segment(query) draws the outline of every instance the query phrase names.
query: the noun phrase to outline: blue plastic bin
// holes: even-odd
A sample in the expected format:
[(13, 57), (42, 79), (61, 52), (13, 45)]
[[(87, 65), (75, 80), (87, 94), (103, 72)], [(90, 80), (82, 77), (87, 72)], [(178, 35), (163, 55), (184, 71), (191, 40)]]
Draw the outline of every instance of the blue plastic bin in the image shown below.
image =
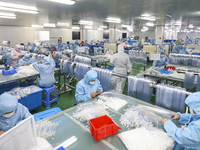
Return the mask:
[(62, 146), (60, 146), (60, 147), (55, 150), (68, 150)]
[(23, 98), (17, 101), (27, 107), (29, 110), (33, 110), (42, 105), (42, 95), (43, 89), (35, 85), (30, 85), (32, 86), (28, 86), (28, 88), (31, 88), (31, 92), (28, 96)]
[[(9, 91), (14, 88), (19, 86), (18, 85), (18, 83), (17, 85), (18, 81), (13, 81), (15, 82), (10, 82), (6, 84), (0, 84), (0, 87), (5, 86), (9, 86), (7, 87), (0, 88), (0, 94), (4, 93), (5, 92)], [(16, 85), (11, 85), (14, 84)]]
[(106, 67), (103, 69), (107, 69), (111, 71), (114, 69), (114, 66), (108, 66), (110, 67)]
[(2, 72), (3, 75), (8, 75), (17, 73), (17, 68), (13, 68), (12, 70), (7, 70), (3, 69)]
[(56, 108), (52, 108), (48, 110), (45, 110), (45, 111), (34, 114), (34, 116), (35, 122), (36, 122), (49, 117), (54, 115), (62, 111), (59, 107), (54, 107)]
[(160, 69), (161, 74), (171, 74), (172, 72), (170, 70), (169, 72), (167, 68), (166, 70), (162, 69), (161, 71)]

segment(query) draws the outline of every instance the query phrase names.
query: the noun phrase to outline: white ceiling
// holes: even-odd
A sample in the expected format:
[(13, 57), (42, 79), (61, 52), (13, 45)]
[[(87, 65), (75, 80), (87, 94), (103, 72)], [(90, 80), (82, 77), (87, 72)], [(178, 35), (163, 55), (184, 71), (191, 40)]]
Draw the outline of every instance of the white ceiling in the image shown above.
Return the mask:
[[(85, 20), (94, 21), (96, 29), (100, 25), (105, 24), (105, 19), (108, 17), (116, 17), (121, 18), (123, 24), (134, 25), (135, 29), (140, 29), (146, 21), (139, 18), (142, 14), (150, 14), (159, 18), (164, 18), (166, 24), (170, 25), (174, 25), (177, 21), (182, 23), (182, 28), (186, 28), (191, 22), (195, 27), (200, 26), (200, 0), (77, 0), (77, 3), (73, 5), (66, 5), (52, 2), (45, 0), (5, 0), (6, 2), (10, 2), (22, 4), (33, 5), (37, 6), (39, 13), (35, 15), (31, 14), (19, 13), (16, 12), (17, 18), (16, 20), (6, 19), (1, 19), (0, 25), (18, 26), (22, 26), (29, 27), (33, 24), (42, 24), (47, 22), (51, 23), (64, 22), (68, 22), (74, 25), (78, 24), (78, 20)], [(113, 26), (120, 27), (119, 23)], [(154, 31), (155, 27), (152, 27), (150, 29)]]

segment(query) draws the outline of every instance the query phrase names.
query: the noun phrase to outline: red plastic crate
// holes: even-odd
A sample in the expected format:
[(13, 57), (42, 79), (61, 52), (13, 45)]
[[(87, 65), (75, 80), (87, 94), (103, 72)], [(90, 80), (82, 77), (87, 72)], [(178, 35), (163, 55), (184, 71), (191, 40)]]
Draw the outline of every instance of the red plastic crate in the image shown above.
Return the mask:
[(176, 67), (172, 66), (168, 66), (165, 68), (170, 69), (176, 70)]
[(106, 115), (102, 116), (95, 118), (89, 120), (90, 124), (90, 131), (92, 135), (95, 139), (97, 141), (98, 141), (106, 137), (116, 134), (121, 127), (118, 126), (111, 118)]

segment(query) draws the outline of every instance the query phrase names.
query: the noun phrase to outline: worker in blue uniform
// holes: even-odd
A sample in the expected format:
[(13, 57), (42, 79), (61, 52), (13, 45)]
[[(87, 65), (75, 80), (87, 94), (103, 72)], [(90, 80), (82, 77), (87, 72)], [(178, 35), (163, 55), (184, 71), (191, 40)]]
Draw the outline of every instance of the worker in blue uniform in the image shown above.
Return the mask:
[(5, 70), (9, 70), (9, 69), (12, 64), (12, 60), (10, 54), (12, 50), (13, 49), (7, 49), (7, 53), (3, 54), (2, 60), (3, 60), (5, 66)]
[(153, 62), (153, 66), (156, 67), (167, 66), (169, 64), (169, 60), (167, 56), (165, 54), (164, 50), (161, 50), (159, 51), (160, 55), (160, 60), (156, 60)]
[(25, 54), (23, 58), (21, 59), (20, 60), (18, 66), (18, 67), (23, 66), (27, 66), (33, 63), (33, 61), (30, 55), (31, 54)]
[(75, 42), (76, 47), (77, 46), (79, 46), (79, 43), (77, 39)]
[(173, 150), (200, 150), (200, 92), (197, 92), (190, 95), (186, 98), (185, 102), (190, 108), (191, 109), (193, 114), (189, 114), (185, 113), (186, 114), (177, 113), (173, 113), (171, 117), (172, 120), (178, 120), (180, 124), (187, 125), (187, 126), (180, 128), (177, 127), (172, 121), (165, 118), (160, 121), (164, 124), (164, 127), (167, 133), (176, 141), (176, 145), (175, 145)]
[(40, 87), (44, 88), (48, 88), (54, 85), (55, 81), (54, 73), (55, 67), (55, 63), (53, 59), (49, 57), (44, 57), (43, 61), (35, 62), (33, 63), (33, 67), (39, 72), (40, 76), (41, 77), (37, 79), (37, 83)]
[(93, 70), (91, 70), (87, 72), (84, 78), (80, 81), (78, 83), (76, 86), (76, 90), (75, 97), (77, 101), (78, 104), (84, 102), (85, 102), (92, 99), (93, 98), (94, 98), (98, 95), (100, 95), (103, 91), (103, 89), (100, 83), (100, 82), (97, 78), (97, 72)]
[(23, 120), (31, 116), (30, 112), (29, 111), (26, 107), (19, 103), (16, 97), (6, 93), (0, 95), (0, 135), (7, 131), (13, 127), (18, 124)]

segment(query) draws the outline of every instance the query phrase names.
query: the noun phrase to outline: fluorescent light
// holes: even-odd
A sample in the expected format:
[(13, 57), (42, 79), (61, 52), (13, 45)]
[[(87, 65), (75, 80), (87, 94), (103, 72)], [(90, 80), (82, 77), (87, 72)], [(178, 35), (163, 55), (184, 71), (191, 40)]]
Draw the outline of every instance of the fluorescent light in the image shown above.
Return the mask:
[(57, 26), (53, 23), (44, 23), (43, 26), (46, 27), (55, 27)]
[(90, 26), (86, 26), (83, 28), (88, 29), (92, 29), (94, 27)]
[(149, 14), (144, 14), (140, 16), (144, 17), (148, 17), (152, 15)]
[(79, 30), (80, 28), (81, 27), (77, 27), (73, 26), (72, 29)]
[(190, 23), (189, 28), (194, 28), (193, 24), (191, 24)]
[(16, 16), (1, 16), (0, 14), (0, 18), (11, 19), (16, 19)]
[(107, 19), (106, 17), (106, 22), (117, 23), (121, 23), (121, 19), (119, 18), (114, 18), (108, 17)]
[(99, 26), (99, 28), (107, 29), (107, 26)]
[(33, 28), (43, 28), (43, 26), (41, 25), (32, 25)]
[(142, 29), (141, 32), (146, 32), (148, 30)]
[(12, 3), (4, 2), (0, 2), (0, 10), (4, 10), (9, 11), (19, 12), (30, 13), (35, 14), (39, 13), (37, 8), (34, 6), (24, 5)]
[(122, 25), (122, 27), (126, 28), (130, 27), (130, 25)]
[(75, 4), (75, 1), (71, 0), (49, 0), (47, 1), (55, 2), (68, 5), (72, 5)]
[(62, 26), (65, 27), (63, 26), (67, 27), (71, 25), (68, 23), (63, 23), (59, 22), (61, 23), (57, 23), (57, 26)]
[(15, 17), (17, 16), (13, 13), (10, 13), (0, 12), (0, 15), (3, 16), (10, 16)]
[(155, 24), (151, 22), (147, 22), (146, 25), (147, 26), (151, 26), (152, 28)]
[(156, 18), (154, 17), (141, 17), (141, 19), (146, 20), (152, 21), (156, 21)]
[(81, 20), (80, 19), (79, 24), (88, 25), (93, 25), (93, 21), (89, 21)]
[(104, 28), (99, 28), (96, 30), (102, 31), (103, 29)]

